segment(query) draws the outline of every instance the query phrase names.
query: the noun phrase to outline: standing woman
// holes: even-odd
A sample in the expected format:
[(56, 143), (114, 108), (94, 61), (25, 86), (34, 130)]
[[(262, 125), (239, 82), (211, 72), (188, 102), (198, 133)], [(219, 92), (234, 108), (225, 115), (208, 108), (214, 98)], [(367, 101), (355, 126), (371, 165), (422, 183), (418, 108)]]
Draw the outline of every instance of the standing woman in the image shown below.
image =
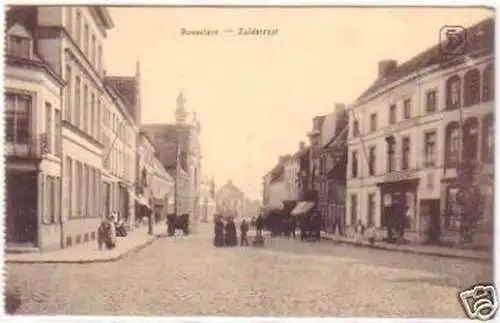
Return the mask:
[(216, 247), (220, 247), (224, 246), (224, 225), (219, 215), (217, 215), (214, 222), (214, 244)]

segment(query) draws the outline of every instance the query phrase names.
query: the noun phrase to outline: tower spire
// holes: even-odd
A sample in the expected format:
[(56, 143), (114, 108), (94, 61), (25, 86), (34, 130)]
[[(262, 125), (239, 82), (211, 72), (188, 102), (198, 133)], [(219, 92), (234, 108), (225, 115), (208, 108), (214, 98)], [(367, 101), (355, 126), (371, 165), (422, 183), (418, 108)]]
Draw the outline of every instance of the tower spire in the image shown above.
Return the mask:
[(183, 93), (183, 92), (182, 88), (178, 95), (177, 100), (177, 107), (175, 112), (176, 122), (178, 123), (182, 123), (186, 122), (187, 112), (185, 108), (185, 104), (186, 100)]

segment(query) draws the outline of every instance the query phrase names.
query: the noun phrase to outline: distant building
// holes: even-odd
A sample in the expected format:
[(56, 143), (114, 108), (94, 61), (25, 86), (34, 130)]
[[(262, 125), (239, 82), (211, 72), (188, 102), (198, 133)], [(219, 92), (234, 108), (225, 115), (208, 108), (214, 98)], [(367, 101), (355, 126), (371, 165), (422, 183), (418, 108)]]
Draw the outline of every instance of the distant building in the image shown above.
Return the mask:
[(219, 188), (216, 192), (215, 196), (217, 213), (220, 213), (224, 215), (234, 216), (236, 219), (241, 218), (243, 214), (244, 194), (232, 181), (233, 180), (228, 180), (226, 184)]
[(348, 115), (344, 104), (336, 104), (335, 111), (326, 116), (322, 126), (321, 137), (321, 148), (319, 160), (319, 175), (318, 207), (322, 217), (325, 231), (333, 233), (334, 225), (337, 224), (343, 227), (345, 224), (345, 201), (346, 179), (347, 151)]
[(213, 216), (216, 212), (215, 189), (215, 184), (213, 178), (211, 179), (207, 178), (202, 175), (200, 189), (200, 197), (199, 201), (200, 215), (200, 221), (205, 222), (209, 222), (212, 220)]
[(176, 124), (151, 124), (143, 125), (141, 129), (147, 133), (154, 143), (163, 164), (169, 171), (170, 175), (178, 179), (178, 198), (180, 205), (177, 206), (179, 214), (185, 213), (189, 213), (193, 222), (198, 221), (200, 213), (201, 160), (201, 154), (199, 138), (201, 129), (200, 123), (194, 112), (191, 117), (185, 107), (186, 101), (182, 92), (180, 92), (177, 101), (177, 108), (175, 112)]

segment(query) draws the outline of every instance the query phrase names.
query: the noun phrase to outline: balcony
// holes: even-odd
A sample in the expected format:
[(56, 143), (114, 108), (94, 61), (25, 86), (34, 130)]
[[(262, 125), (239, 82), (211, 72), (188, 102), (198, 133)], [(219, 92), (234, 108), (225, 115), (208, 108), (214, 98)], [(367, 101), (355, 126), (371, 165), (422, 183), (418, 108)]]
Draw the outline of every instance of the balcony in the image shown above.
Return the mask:
[(26, 142), (11, 142), (7, 141), (5, 142), (4, 155), (8, 158), (38, 159), (41, 159), (43, 155), (48, 150), (46, 149), (47, 145), (46, 136), (40, 135), (29, 138)]
[(387, 173), (384, 178), (385, 182), (396, 182), (401, 181), (414, 179), (418, 177), (417, 171), (413, 170), (405, 170), (403, 171), (395, 171)]

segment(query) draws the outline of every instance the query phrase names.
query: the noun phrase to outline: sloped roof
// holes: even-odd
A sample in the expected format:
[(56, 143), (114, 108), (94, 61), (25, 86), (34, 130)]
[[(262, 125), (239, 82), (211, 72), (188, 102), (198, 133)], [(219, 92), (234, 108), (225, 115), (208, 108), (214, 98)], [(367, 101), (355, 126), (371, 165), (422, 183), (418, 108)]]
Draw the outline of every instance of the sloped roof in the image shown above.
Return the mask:
[(136, 82), (135, 77), (121, 76), (106, 76), (104, 80), (106, 84), (113, 88), (120, 96), (124, 101), (126, 107), (129, 112), (134, 119), (136, 118), (136, 112), (135, 110), (137, 97)]
[(494, 26), (495, 22), (494, 18), (488, 18), (466, 29), (466, 37), (465, 53), (462, 55), (450, 55), (443, 52), (438, 44), (420, 53), (411, 59), (399, 65), (386, 77), (379, 77), (360, 95), (356, 101), (360, 101), (376, 91), (413, 73), (419, 70), (429, 67), (433, 65), (445, 63), (456, 59), (461, 56), (465, 56), (475, 52), (481, 49), (486, 49), (488, 53), (492, 53), (494, 49)]

